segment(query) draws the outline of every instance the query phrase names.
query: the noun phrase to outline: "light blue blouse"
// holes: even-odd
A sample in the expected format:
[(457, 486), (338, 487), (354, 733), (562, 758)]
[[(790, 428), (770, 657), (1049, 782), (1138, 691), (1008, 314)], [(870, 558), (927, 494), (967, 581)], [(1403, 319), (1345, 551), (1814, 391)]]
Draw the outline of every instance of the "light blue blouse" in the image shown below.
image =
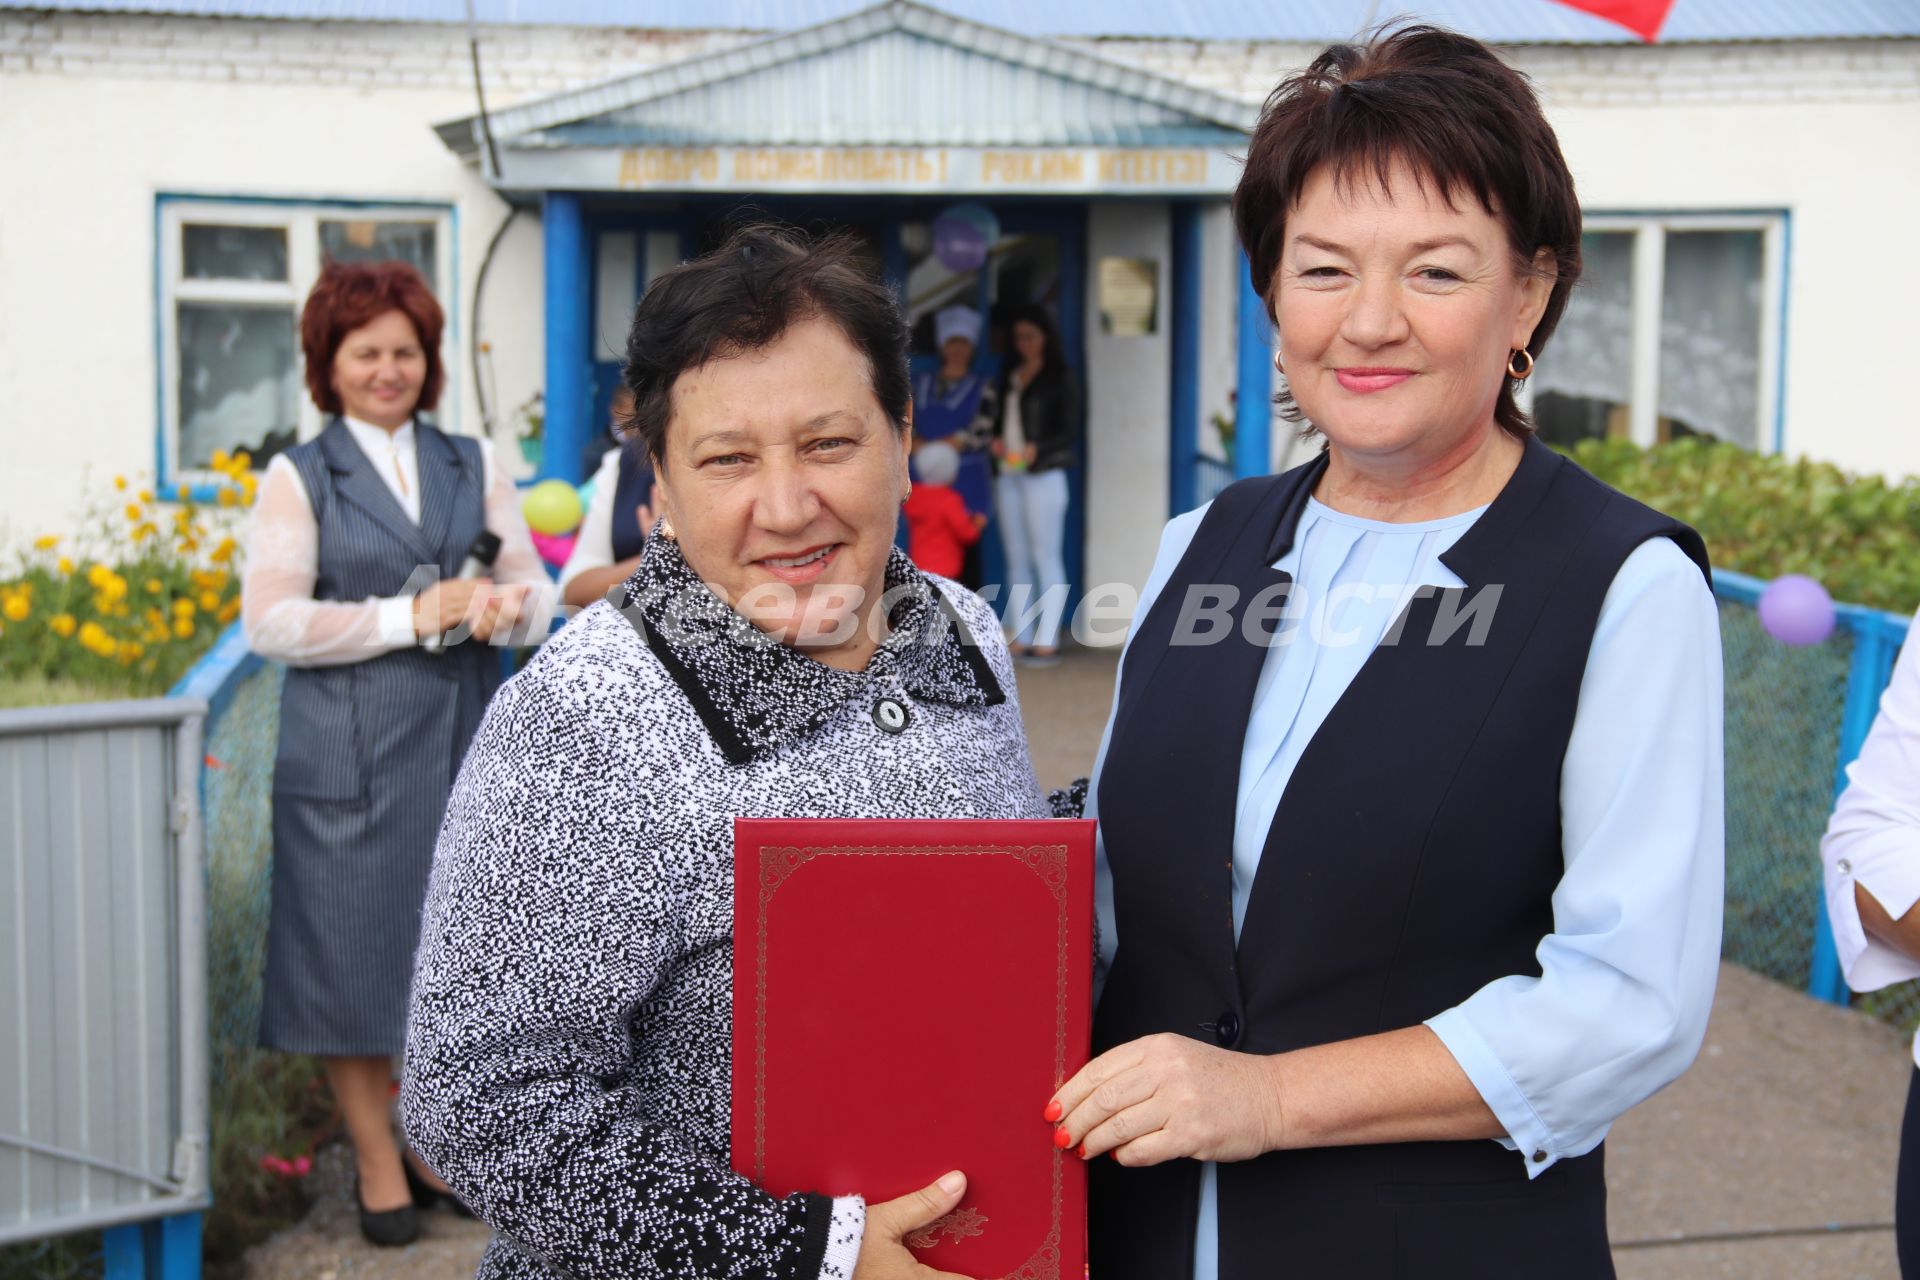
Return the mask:
[[(1698, 568), (1668, 539), (1656, 537), (1630, 554), (1604, 596), (1563, 767), (1560, 801), (1566, 869), (1553, 897), (1554, 929), (1537, 948), (1542, 975), (1497, 978), (1460, 1005), (1427, 1019), (1507, 1132), (1500, 1144), (1521, 1154), (1531, 1176), (1598, 1146), (1618, 1116), (1679, 1076), (1699, 1050), (1710, 1009), (1718, 966), (1723, 878), (1722, 681), (1717, 609)], [(1309, 499), (1290, 550), (1274, 564), (1296, 583), (1276, 643), (1264, 660), (1241, 753), (1233, 857), (1233, 919), (1237, 939), (1264, 843), (1287, 781), (1307, 744), (1417, 587), (1465, 586), (1439, 560), (1485, 509), (1422, 523), (1392, 524), (1348, 516)], [(1189, 545), (1206, 507), (1170, 521), (1135, 617), (1143, 620)], [(1195, 1280), (1217, 1277), (1217, 1181), (1212, 1164), (1203, 1166)], [(1101, 846), (1096, 881), (1102, 973), (1118, 950), (1111, 875)], [(1087, 814), (1096, 816), (1099, 777), (1109, 741), (1102, 737)]]

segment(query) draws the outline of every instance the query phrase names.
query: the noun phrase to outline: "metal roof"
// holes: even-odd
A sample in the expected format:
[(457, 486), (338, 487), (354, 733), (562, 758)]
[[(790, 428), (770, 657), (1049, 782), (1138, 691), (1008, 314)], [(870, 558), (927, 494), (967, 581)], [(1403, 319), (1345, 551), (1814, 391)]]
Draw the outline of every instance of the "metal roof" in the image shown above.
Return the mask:
[[(1125, 36), (1316, 43), (1344, 39), (1368, 24), (1405, 16), (1433, 20), (1495, 43), (1630, 43), (1635, 37), (1605, 21), (1550, 0), (1100, 0), (945, 0), (942, 7), (960, 17), (1030, 35), (1077, 37)], [(862, 9), (864, 0), (475, 0), (479, 20), (487, 25), (554, 25), (705, 30), (788, 31), (834, 20)], [(1680, 42), (1920, 37), (1920, 0), (1677, 0), (1661, 41)], [(464, 23), (465, 0), (98, 0), (77, 2), (0, 0), (0, 9), (167, 14), (286, 19)]]
[[(1256, 121), (1254, 105), (1055, 43), (975, 23), (909, 0), (889, 0), (841, 19), (522, 103), (491, 114), (495, 136), (522, 147), (689, 146), (1200, 146), (1237, 144)], [(437, 126), (443, 141), (463, 155), (476, 151), (475, 119), (469, 117)]]

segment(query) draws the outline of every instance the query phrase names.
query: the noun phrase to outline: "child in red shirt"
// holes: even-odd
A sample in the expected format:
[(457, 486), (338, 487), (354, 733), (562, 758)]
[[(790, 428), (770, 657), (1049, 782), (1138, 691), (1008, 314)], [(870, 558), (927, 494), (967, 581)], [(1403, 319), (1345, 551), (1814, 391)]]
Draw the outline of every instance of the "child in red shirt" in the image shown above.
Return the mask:
[(913, 455), (914, 468), (918, 477), (903, 508), (908, 527), (909, 555), (918, 567), (928, 572), (957, 580), (961, 575), (966, 549), (980, 538), (987, 517), (969, 514), (959, 494), (951, 487), (959, 468), (959, 455), (953, 447), (940, 441), (922, 446)]

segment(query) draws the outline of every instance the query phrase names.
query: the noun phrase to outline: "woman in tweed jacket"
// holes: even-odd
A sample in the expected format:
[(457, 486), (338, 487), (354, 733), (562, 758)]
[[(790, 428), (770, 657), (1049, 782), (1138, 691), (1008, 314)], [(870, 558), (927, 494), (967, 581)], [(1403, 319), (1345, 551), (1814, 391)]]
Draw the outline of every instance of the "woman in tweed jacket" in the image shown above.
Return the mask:
[(928, 1275), (899, 1239), (950, 1210), (965, 1190), (960, 1175), (885, 1205), (805, 1193), (777, 1200), (728, 1169), (733, 817), (1047, 817), (1025, 744), (1006, 651), (990, 609), (955, 583), (921, 574), (892, 544), (899, 505), (908, 491), (906, 329), (891, 295), (855, 268), (846, 243), (809, 246), (781, 232), (755, 228), (652, 285), (635, 317), (625, 381), (635, 394), (634, 429), (656, 465), (664, 513), (627, 584), (580, 615), (494, 699), (453, 792), (440, 842), (418, 957), (402, 1106), (408, 1134), (429, 1162), (497, 1231), (480, 1269), (483, 1277), (886, 1278)]

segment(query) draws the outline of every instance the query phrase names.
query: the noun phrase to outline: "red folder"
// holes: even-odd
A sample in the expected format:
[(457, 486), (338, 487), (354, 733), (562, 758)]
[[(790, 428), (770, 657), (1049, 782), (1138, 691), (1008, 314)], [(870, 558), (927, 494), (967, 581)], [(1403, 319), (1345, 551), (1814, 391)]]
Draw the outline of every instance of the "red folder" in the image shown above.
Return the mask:
[(1089, 1053), (1094, 822), (1077, 820), (997, 821), (736, 820), (732, 1153), (734, 1169), (775, 1195), (811, 1191), (884, 1201), (924, 1187), (952, 1168), (968, 1174), (968, 1192), (955, 1211), (907, 1241), (923, 1264), (982, 1280), (1079, 1280), (1085, 1273), (1085, 1169), (1076, 1155), (1056, 1149), (1041, 1113), (1051, 1093), (1086, 1062)]

